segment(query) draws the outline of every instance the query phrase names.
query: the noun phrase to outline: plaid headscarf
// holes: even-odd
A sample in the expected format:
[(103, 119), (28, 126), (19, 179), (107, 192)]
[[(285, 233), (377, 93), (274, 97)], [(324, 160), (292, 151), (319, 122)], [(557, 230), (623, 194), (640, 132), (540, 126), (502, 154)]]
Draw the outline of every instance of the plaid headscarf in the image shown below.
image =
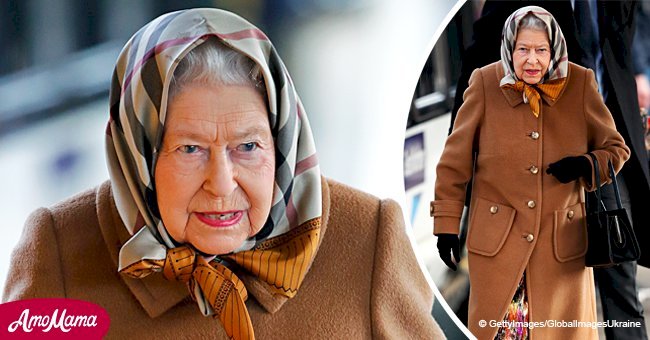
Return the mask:
[[(505, 75), (500, 81), (500, 87), (510, 88), (523, 93), (524, 101), (530, 104), (533, 113), (537, 116), (541, 113), (541, 98), (539, 92), (544, 93), (555, 101), (560, 94), (565, 85), (568, 72), (568, 58), (566, 42), (562, 32), (554, 17), (546, 10), (537, 6), (527, 6), (519, 9), (509, 16), (505, 24), (502, 32), (501, 55), (501, 63)], [(550, 40), (551, 58), (547, 71), (543, 76), (539, 84), (531, 86), (518, 79), (515, 73), (513, 61), (513, 55), (519, 24), (522, 18), (530, 13), (542, 20), (546, 25), (546, 31)]]
[[(209, 264), (215, 266), (224, 261), (248, 270), (246, 258), (252, 253), (289, 243), (299, 234), (310, 233), (309, 240), (300, 244), (307, 249), (301, 255), (294, 248), (283, 260), (291, 261), (299, 255), (304, 270), (301, 276), (279, 289), (290, 297), (294, 295), (315, 255), (322, 212), (321, 179), (311, 129), (301, 103), (286, 69), (272, 44), (263, 32), (245, 20), (231, 13), (216, 9), (201, 8), (168, 13), (157, 18), (142, 28), (127, 42), (116, 63), (110, 93), (110, 118), (107, 128), (106, 150), (110, 177), (115, 202), (124, 225), (133, 236), (120, 248), (119, 269), (134, 277), (142, 277), (154, 272), (163, 271), (162, 267), (173, 249), (194, 254), (190, 246), (177, 244), (169, 235), (162, 221), (158, 210), (153, 179), (157, 153), (161, 145), (168, 102), (169, 85), (176, 66), (190, 50), (206, 41), (210, 37), (216, 37), (225, 45), (247, 56), (260, 66), (267, 92), (270, 126), (274, 140), (276, 164), (272, 207), (268, 219), (260, 231), (233, 253), (218, 257)], [(205, 295), (203, 283), (197, 285), (190, 271), (187, 281), (201, 311), (206, 315), (218, 314), (212, 300), (217, 297)], [(245, 290), (227, 267), (221, 267), (245, 301)], [(263, 277), (263, 273), (255, 274), (272, 286), (274, 277)], [(228, 334), (237, 338), (252, 338), (252, 327), (249, 335)], [(197, 255), (202, 264), (208, 264), (201, 256)]]

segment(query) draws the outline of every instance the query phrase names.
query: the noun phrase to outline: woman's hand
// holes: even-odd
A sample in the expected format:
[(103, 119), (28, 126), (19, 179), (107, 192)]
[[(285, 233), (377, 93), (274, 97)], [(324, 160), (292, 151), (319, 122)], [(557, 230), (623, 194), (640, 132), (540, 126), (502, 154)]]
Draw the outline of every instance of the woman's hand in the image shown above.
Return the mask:
[(460, 260), (460, 244), (459, 240), (458, 235), (454, 234), (438, 234), (437, 247), (439, 251), (439, 256), (448, 267), (455, 271), (457, 270), (456, 264), (452, 261), (450, 252), (453, 252), (454, 258), (457, 264)]
[(550, 164), (545, 173), (555, 176), (561, 183), (568, 183), (583, 177), (589, 180), (591, 178), (592, 168), (590, 161), (584, 156), (569, 156), (571, 157), (566, 157), (554, 163)]

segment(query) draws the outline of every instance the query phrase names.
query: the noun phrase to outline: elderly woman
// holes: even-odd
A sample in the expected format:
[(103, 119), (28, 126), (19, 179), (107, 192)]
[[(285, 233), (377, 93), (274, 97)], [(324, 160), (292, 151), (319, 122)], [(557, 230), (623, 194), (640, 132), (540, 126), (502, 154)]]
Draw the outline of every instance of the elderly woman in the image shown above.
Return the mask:
[[(595, 323), (558, 328), (540, 322), (597, 321), (592, 269), (585, 267), (586, 231), (583, 189), (591, 190), (602, 183), (595, 183), (589, 152), (596, 156), (602, 181), (610, 181), (607, 164), (609, 160), (618, 171), (630, 154), (598, 92), (593, 71), (568, 62), (565, 40), (554, 18), (542, 8), (530, 6), (519, 9), (510, 16), (504, 25), (500, 61), (474, 71), (453, 129), (437, 167), (437, 178), (432, 212), (441, 258), (452, 268), (451, 252), (458, 258), (459, 221), (463, 208), (467, 183), (473, 178), (467, 245), (470, 277), (469, 328), (479, 339), (525, 339), (533, 336), (539, 339), (597, 339)], [(518, 323), (497, 323), (502, 321), (522, 321)]]
[(120, 54), (113, 77), (106, 144), (110, 181), (48, 209), (39, 209), (28, 220), (21, 240), (14, 253), (3, 301), (40, 297), (64, 297), (92, 301), (107, 310), (111, 320), (109, 338), (232, 338), (236, 339), (307, 338), (434, 338), (444, 336), (430, 314), (433, 299), (406, 235), (400, 210), (395, 202), (383, 201), (321, 177), (308, 120), (288, 74), (270, 41), (262, 32), (238, 16), (217, 9), (194, 9), (166, 14), (149, 23), (133, 36)]

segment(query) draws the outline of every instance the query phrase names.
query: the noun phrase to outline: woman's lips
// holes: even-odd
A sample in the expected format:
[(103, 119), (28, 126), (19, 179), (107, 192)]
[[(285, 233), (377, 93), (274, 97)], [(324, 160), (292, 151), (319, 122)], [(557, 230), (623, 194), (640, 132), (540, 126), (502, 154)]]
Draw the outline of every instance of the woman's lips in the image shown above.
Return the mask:
[(243, 216), (243, 211), (228, 211), (226, 212), (195, 212), (196, 217), (202, 222), (212, 227), (228, 227), (236, 224), (240, 221)]
[(529, 75), (533, 76), (538, 74), (541, 71), (537, 70), (525, 70), (525, 72)]

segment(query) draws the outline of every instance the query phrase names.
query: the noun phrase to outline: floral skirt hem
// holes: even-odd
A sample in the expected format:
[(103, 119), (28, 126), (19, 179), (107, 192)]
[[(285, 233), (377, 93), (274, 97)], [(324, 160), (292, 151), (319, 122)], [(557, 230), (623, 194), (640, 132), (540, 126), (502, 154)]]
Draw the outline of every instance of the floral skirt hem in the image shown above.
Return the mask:
[(509, 305), (503, 320), (502, 327), (499, 328), (495, 337), (495, 340), (527, 340), (529, 337), (529, 331), (528, 327), (523, 327), (529, 322), (528, 313), (528, 303), (526, 287), (525, 271), (521, 278), (516, 291)]

